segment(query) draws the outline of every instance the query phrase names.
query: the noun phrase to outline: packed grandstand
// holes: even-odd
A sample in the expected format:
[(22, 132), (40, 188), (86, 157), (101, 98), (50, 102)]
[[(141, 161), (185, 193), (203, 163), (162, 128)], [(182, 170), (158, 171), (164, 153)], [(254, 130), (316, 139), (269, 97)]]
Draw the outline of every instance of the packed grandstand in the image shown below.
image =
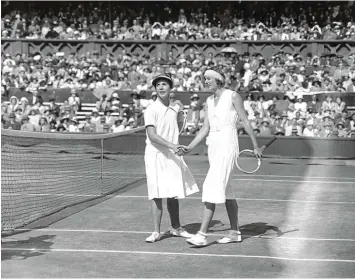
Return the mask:
[[(138, 6), (129, 2), (54, 2), (48, 5), (38, 2), (4, 2), (2, 13), (2, 86), (2, 128), (15, 130), (53, 132), (120, 132), (144, 125), (143, 115), (146, 107), (157, 98), (150, 80), (161, 72), (170, 72), (174, 78), (172, 101), (181, 100), (188, 115), (188, 124), (185, 133), (195, 134), (201, 126), (204, 115), (204, 102), (208, 93), (204, 85), (203, 73), (209, 66), (222, 65), (226, 78), (226, 87), (238, 92), (243, 96), (245, 109), (257, 135), (273, 135), (324, 137), (351, 137), (355, 132), (355, 45), (355, 9), (351, 2), (277, 2), (242, 2), (192, 2), (148, 2)], [(60, 44), (74, 42), (79, 48), (59, 48)], [(261, 44), (257, 49), (250, 47), (249, 41)], [(114, 41), (123, 48), (111, 47)], [(238, 132), (246, 133), (241, 125)], [(22, 46), (18, 47), (15, 42), (21, 42)], [(306, 47), (297, 47), (298, 42)]]

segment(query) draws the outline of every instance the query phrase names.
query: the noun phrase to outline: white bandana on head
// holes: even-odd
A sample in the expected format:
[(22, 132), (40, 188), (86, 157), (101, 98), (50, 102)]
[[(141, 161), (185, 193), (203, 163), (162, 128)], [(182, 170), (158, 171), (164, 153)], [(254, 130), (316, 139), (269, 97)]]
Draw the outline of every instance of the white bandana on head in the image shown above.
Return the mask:
[(213, 69), (209, 69), (205, 71), (204, 76), (212, 77), (221, 81), (224, 82), (224, 79), (222, 75), (216, 71), (212, 70)]

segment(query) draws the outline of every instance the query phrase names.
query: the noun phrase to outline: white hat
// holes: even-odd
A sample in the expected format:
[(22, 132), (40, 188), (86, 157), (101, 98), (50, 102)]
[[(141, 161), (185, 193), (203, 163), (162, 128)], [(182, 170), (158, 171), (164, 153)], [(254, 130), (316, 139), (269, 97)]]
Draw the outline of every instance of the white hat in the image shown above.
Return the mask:
[(117, 93), (113, 93), (112, 96), (112, 98), (119, 98), (118, 94)]
[(300, 71), (304, 71), (305, 69), (304, 65), (303, 67), (302, 65), (300, 68)]

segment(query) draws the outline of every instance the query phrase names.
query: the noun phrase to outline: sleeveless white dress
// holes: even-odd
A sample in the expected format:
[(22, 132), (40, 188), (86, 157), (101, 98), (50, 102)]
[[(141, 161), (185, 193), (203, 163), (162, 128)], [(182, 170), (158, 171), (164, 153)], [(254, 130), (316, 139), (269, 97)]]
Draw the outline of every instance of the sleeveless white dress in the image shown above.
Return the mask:
[(208, 156), (210, 167), (203, 185), (202, 202), (219, 203), (225, 203), (226, 198), (229, 199), (235, 199), (233, 188), (229, 183), (233, 169), (234, 169), (236, 157), (239, 150), (238, 136), (236, 123), (238, 116), (232, 102), (232, 97), (233, 91), (226, 89), (221, 95), (220, 99), (217, 105), (214, 104), (214, 96), (207, 97), (208, 115), (210, 130), (206, 142), (208, 146)]

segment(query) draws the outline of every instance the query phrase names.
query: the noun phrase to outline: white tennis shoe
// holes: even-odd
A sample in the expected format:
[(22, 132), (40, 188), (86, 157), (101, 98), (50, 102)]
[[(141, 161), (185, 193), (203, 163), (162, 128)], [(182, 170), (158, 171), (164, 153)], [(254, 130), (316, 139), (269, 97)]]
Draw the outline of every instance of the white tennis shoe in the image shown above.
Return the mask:
[(159, 235), (161, 234), (157, 232), (153, 232), (147, 239), (146, 237), (146, 242), (151, 243), (153, 243), (159, 240), (160, 240), (161, 235)]
[(235, 232), (230, 232), (225, 236), (217, 241), (217, 243), (222, 244), (226, 244), (234, 242), (241, 242), (242, 240), (241, 232), (239, 231), (233, 231)]
[(187, 238), (191, 238), (193, 235), (187, 232), (184, 228), (180, 227), (176, 229), (172, 228), (170, 231), (170, 235), (171, 234), (175, 236)]
[(199, 232), (197, 234), (192, 236), (192, 237), (187, 239), (186, 241), (191, 244), (195, 246), (201, 247), (206, 246), (208, 244), (206, 235), (204, 235)]

